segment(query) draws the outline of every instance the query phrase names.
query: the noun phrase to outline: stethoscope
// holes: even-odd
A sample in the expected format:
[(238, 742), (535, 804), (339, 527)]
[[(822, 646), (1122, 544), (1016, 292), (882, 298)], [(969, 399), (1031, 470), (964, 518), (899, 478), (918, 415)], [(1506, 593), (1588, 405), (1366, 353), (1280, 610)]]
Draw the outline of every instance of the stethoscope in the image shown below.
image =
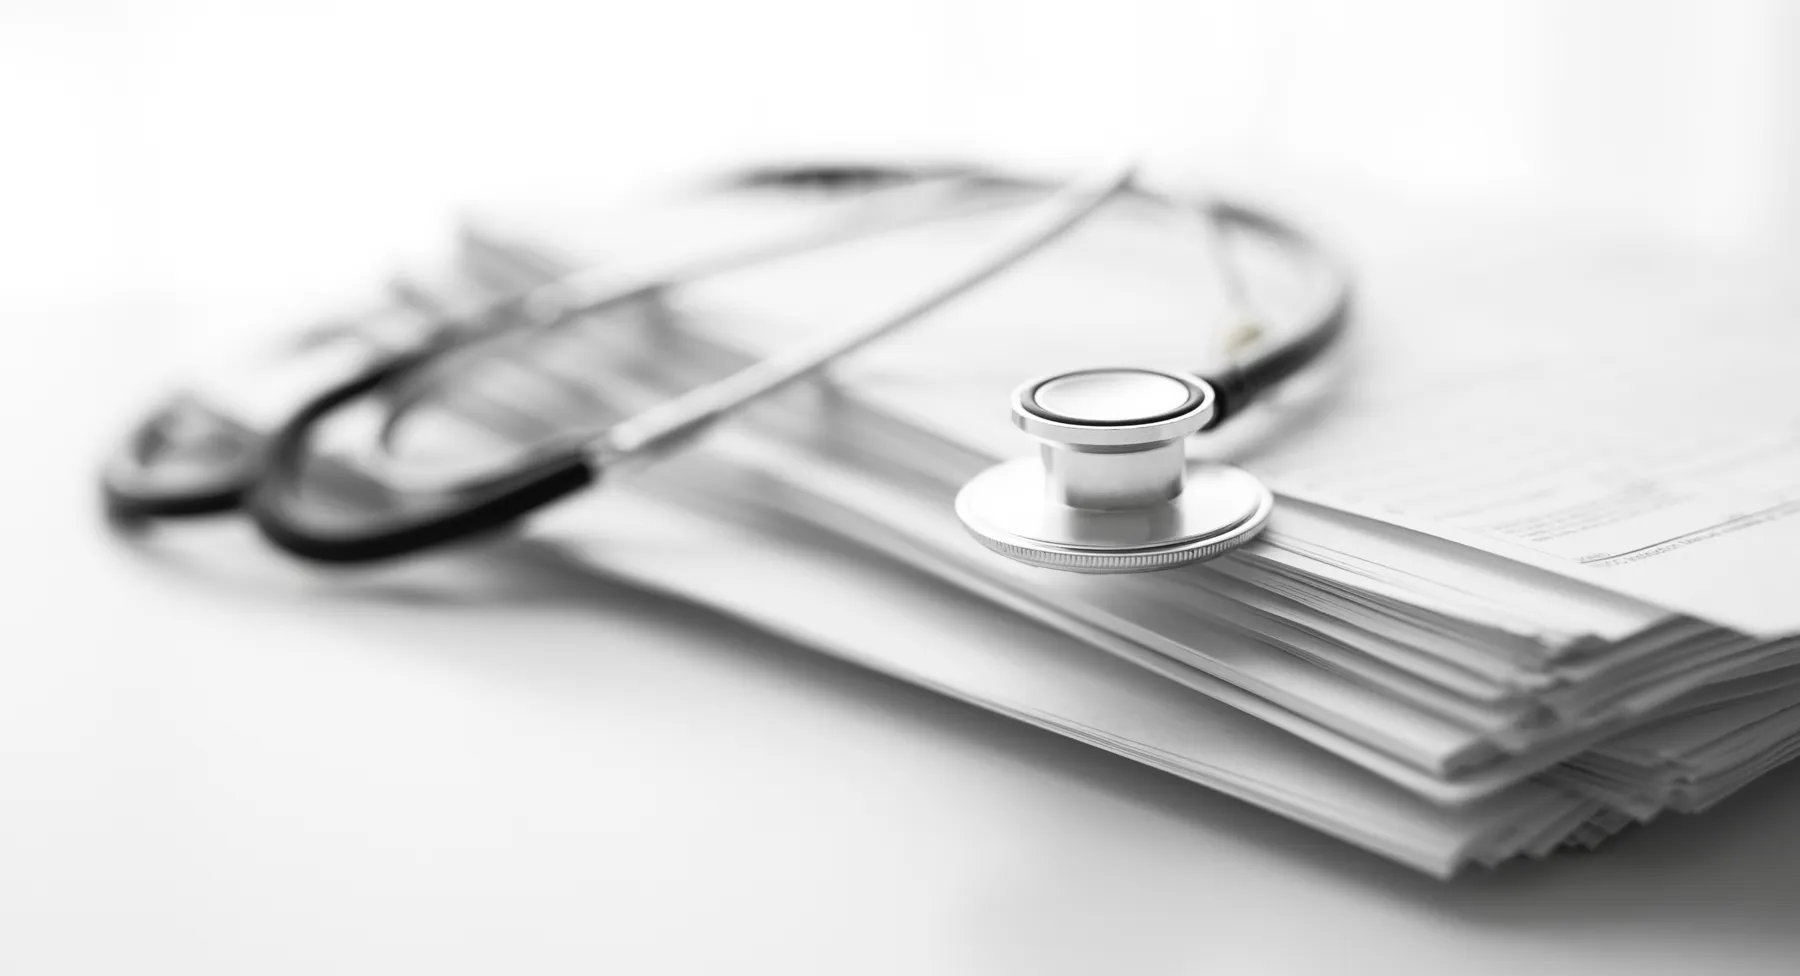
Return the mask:
[[(399, 332), (365, 337), (352, 362), (263, 433), (190, 395), (174, 398), (140, 424), (102, 471), (103, 498), (111, 518), (123, 526), (241, 510), (271, 544), (306, 560), (344, 565), (399, 557), (499, 530), (612, 474), (677, 450), (710, 426), (960, 299), (1069, 233), (1122, 194), (1196, 210), (1210, 228), (1230, 226), (1269, 238), (1326, 276), (1325, 300), (1316, 316), (1268, 350), (1210, 378), (1149, 366), (1087, 369), (1027, 381), (1012, 395), (1013, 422), (1040, 445), (1039, 456), (1000, 463), (969, 481), (955, 498), (956, 513), (977, 542), (1012, 559), (1043, 568), (1092, 573), (1142, 572), (1213, 558), (1249, 541), (1268, 523), (1274, 496), (1253, 474), (1228, 464), (1189, 464), (1184, 447), (1188, 435), (1215, 428), (1318, 358), (1346, 326), (1349, 281), (1339, 266), (1299, 233), (1256, 211), (1225, 203), (1191, 204), (1152, 196), (1133, 186), (1130, 166), (1049, 189), (1008, 234), (978, 258), (888, 314), (786, 349), (601, 429), (565, 430), (487, 473), (434, 485), (384, 475), (378, 450), (351, 466), (318, 456), (313, 443), (319, 428), (348, 410), (400, 406), (407, 383), (443, 359), (503, 334), (545, 330), (719, 274), (969, 212), (969, 199), (946, 205), (919, 195), (932, 187), (1045, 189), (1035, 181), (980, 170), (836, 166), (762, 170), (738, 177), (730, 187), (857, 194), (886, 203), (878, 216), (855, 215), (625, 280), (598, 273), (576, 273), (489, 307), (415, 319)], [(1213, 250), (1221, 275), (1233, 278), (1222, 249)]]

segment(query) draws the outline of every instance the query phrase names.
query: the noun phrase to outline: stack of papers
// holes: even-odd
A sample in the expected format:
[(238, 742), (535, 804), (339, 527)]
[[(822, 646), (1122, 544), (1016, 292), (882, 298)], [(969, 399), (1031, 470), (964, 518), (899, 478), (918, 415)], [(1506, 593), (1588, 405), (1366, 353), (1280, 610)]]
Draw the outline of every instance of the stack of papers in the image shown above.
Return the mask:
[[(1433, 874), (1596, 842), (1665, 811), (1699, 812), (1787, 760), (1800, 745), (1800, 611), (1784, 563), (1800, 532), (1800, 412), (1783, 375), (1800, 342), (1780, 321), (1800, 305), (1753, 272), (1601, 238), (1548, 250), (1529, 232), (1479, 246), (1465, 239), (1372, 234), (1352, 251), (1365, 288), (1358, 331), (1335, 361), (1230, 434), (1193, 443), (1194, 454), (1232, 459), (1269, 480), (1281, 500), (1268, 532), (1232, 556), (1197, 567), (1139, 576), (1084, 576), (1020, 567), (969, 541), (950, 508), (957, 486), (988, 463), (1033, 449), (1007, 422), (1007, 391), (1035, 374), (1099, 364), (1216, 368), (1222, 301), (1193, 228), (1125, 207), (976, 297), (720, 430), (683, 457), (541, 527), (592, 567), (700, 600), (805, 643), (1199, 781)], [(402, 451), (464, 453), (475, 438), (517, 448), (504, 432), (617, 415), (796, 341), (901, 303), (912, 288), (975, 254), (1004, 217), (987, 214), (718, 279), (648, 307), (597, 317), (467, 367), (457, 399), (407, 425)], [(511, 218), (478, 224), (466, 247), (466, 272), (486, 287), (515, 288), (579, 267), (641, 268), (681, 249), (646, 226)], [(1259, 308), (1275, 322), (1294, 321), (1319, 302), (1275, 255), (1244, 246)], [(691, 226), (732, 227), (763, 218), (741, 202), (699, 214)]]

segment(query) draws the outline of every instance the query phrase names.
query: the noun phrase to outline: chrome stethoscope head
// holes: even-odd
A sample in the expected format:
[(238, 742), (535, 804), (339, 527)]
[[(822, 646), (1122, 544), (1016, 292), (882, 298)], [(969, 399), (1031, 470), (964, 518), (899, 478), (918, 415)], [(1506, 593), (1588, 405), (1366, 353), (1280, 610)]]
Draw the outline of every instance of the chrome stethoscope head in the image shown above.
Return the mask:
[(1057, 374), (1022, 384), (1012, 395), (1013, 422), (1040, 444), (1040, 456), (1003, 462), (975, 476), (956, 496), (956, 513), (977, 541), (992, 550), (1029, 566), (1102, 575), (1160, 570), (1217, 557), (1253, 539), (1266, 525), (1274, 502), (1270, 491), (1249, 472), (1224, 464), (1189, 464), (1184, 448), (1188, 436), (1209, 427), (1220, 414), (1218, 394), (1209, 382), (1181, 372), (1132, 368), (1103, 368)]
[[(954, 508), (967, 530), (983, 546), (1016, 561), (1040, 568), (1095, 574), (1131, 573), (1167, 569), (1215, 558), (1252, 541), (1267, 525), (1273, 506), (1272, 492), (1252, 474), (1228, 464), (1188, 462), (1184, 445), (1189, 435), (1212, 429), (1314, 363), (1344, 333), (1351, 312), (1350, 278), (1338, 261), (1297, 232), (1254, 210), (1215, 201), (1209, 208), (1208, 226), (1235, 225), (1289, 244), (1325, 285), (1319, 313), (1303, 328), (1208, 380), (1182, 372), (1136, 368), (1089, 369), (1052, 375), (1020, 385), (1011, 398), (1014, 423), (1040, 444), (1039, 456), (1001, 463), (976, 476), (959, 491)], [(1229, 343), (1255, 342), (1263, 333), (1243, 283), (1220, 247), (1214, 255), (1239, 321)]]

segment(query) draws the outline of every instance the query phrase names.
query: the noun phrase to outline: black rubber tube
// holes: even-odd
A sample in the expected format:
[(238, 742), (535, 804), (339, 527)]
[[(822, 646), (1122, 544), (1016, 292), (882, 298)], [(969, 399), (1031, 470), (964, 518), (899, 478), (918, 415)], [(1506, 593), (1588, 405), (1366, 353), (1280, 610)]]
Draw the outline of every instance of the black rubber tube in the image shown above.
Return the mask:
[(263, 537), (278, 548), (309, 561), (339, 564), (362, 563), (390, 559), (506, 529), (528, 514), (595, 483), (597, 472), (583, 454), (571, 453), (542, 458), (521, 469), (447, 493), (440, 510), (425, 514), (369, 512), (364, 518), (369, 524), (349, 529), (321, 524), (305, 515), (306, 461), (311, 435), (325, 419), (417, 364), (407, 359), (337, 387), (311, 400), (271, 437), (262, 475), (245, 500), (247, 513)]

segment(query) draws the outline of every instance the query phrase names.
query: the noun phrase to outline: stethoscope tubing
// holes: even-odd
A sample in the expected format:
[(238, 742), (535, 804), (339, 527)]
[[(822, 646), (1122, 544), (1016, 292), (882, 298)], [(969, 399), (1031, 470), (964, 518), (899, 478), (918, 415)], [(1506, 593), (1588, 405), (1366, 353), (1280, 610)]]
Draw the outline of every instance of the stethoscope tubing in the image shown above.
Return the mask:
[[(372, 379), (381, 387), (499, 334), (515, 334), (522, 328), (544, 329), (694, 281), (937, 220), (950, 219), (973, 212), (968, 207), (908, 208), (905, 217), (869, 226), (855, 218), (824, 222), (797, 233), (706, 255), (622, 282), (612, 274), (579, 270), (455, 318), (441, 314), (417, 345), (393, 350), (370, 349), (367, 361), (292, 413), (293, 419), (310, 412), (306, 409)], [(136, 527), (156, 521), (216, 516), (244, 510), (257, 483), (268, 475), (268, 438), (186, 396), (179, 396), (147, 412), (102, 467), (100, 482), (102, 510), (113, 524)], [(979, 179), (979, 171), (954, 166), (905, 170), (874, 166), (816, 168), (813, 179), (795, 180), (807, 170), (755, 169), (718, 181), (708, 189), (731, 191), (802, 182), (828, 189), (839, 184), (875, 187), (858, 200), (901, 204), (942, 184)], [(174, 430), (181, 423), (210, 425), (216, 438), (230, 438), (232, 457), (214, 463), (205, 476), (173, 482), (155, 462), (156, 443), (175, 437)], [(394, 399), (389, 415), (398, 417), (406, 408), (404, 388), (387, 390)]]
[[(242, 448), (207, 479), (174, 486), (155, 477), (154, 446), (185, 412), (205, 419), (204, 405), (180, 399), (155, 412), (135, 431), (102, 477), (104, 507), (113, 519), (133, 523), (244, 511), (270, 543), (305, 560), (333, 563), (358, 563), (391, 558), (505, 528), (532, 512), (595, 484), (603, 472), (670, 450), (713, 421), (956, 299), (1075, 226), (1102, 203), (1122, 193), (1170, 205), (1169, 199), (1129, 186), (1126, 171), (1061, 193), (1066, 209), (956, 280), (932, 291), (888, 318), (782, 352), (726, 378), (598, 431), (571, 431), (494, 476), (413, 491), (387, 484), (364, 485), (363, 498), (398, 498), (406, 511), (377, 513), (346, 529), (343, 517), (360, 503), (341, 503), (327, 520), (307, 515), (307, 496), (334, 481), (314, 476), (334, 463), (309, 456), (313, 431), (338, 411), (378, 392), (386, 399), (382, 447), (394, 422), (408, 410), (419, 380), (451, 355), (501, 335), (548, 328), (718, 274), (967, 211), (921, 211), (889, 225), (826, 224), (628, 280), (575, 272), (484, 309), (485, 327), (435, 328), (416, 347), (372, 355), (363, 367), (311, 397), (266, 437), (212, 413), (217, 434)], [(1349, 316), (1350, 288), (1343, 268), (1298, 231), (1258, 211), (1217, 200), (1196, 205), (1212, 230), (1236, 224), (1292, 245), (1332, 275), (1329, 304), (1301, 334), (1209, 380), (1219, 393), (1215, 425), (1311, 362), (1341, 334)], [(923, 177), (1039, 191), (1055, 184), (972, 169), (907, 170), (849, 166), (765, 171), (738, 177), (733, 186), (806, 186), (810, 176), (892, 188)], [(339, 472), (341, 486), (369, 474)], [(1229, 282), (1227, 290), (1241, 300), (1241, 282)]]
[(979, 260), (884, 316), (768, 356), (730, 375), (593, 433), (575, 433), (536, 451), (517, 467), (492, 477), (445, 486), (434, 491), (400, 492), (405, 501), (429, 506), (423, 515), (404, 512), (347, 530), (307, 517), (301, 500), (308, 443), (318, 424), (386, 382), (386, 375), (346, 384), (315, 400), (282, 427), (274, 439), (264, 474), (247, 498), (246, 511), (264, 537), (279, 548), (315, 562), (358, 563), (396, 557), (492, 531), (595, 483), (604, 471), (645, 462), (684, 443), (711, 424), (932, 313), (991, 280), (1073, 230), (1127, 186), (1133, 169), (1121, 166), (1070, 185), (1042, 203), (1009, 236)]

